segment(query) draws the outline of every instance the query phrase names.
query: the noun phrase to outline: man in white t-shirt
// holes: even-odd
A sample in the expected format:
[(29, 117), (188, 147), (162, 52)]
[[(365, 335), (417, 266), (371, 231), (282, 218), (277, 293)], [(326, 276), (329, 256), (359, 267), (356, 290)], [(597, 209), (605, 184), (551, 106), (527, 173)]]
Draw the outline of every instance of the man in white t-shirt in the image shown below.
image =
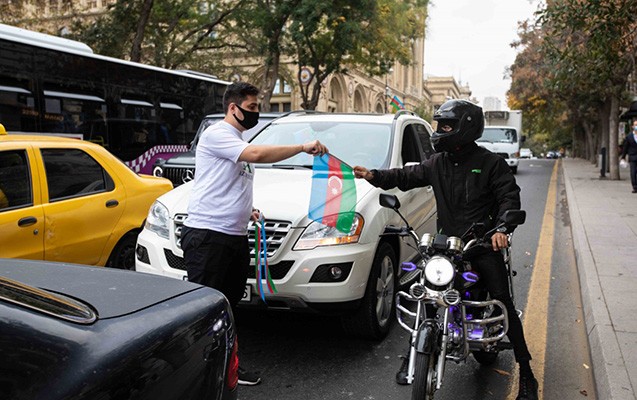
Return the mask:
[[(224, 293), (233, 309), (242, 297), (246, 284), (250, 258), (247, 234), (247, 225), (250, 219), (257, 221), (260, 212), (252, 207), (253, 195), (253, 166), (249, 163), (274, 163), (303, 152), (314, 155), (323, 155), (329, 150), (317, 140), (300, 145), (253, 145), (242, 140), (241, 132), (256, 126), (259, 117), (258, 88), (246, 82), (237, 82), (228, 86), (223, 99), (225, 119), (209, 127), (201, 135), (196, 149), (194, 185), (189, 199), (188, 214), (182, 233), (182, 247), (189, 281), (212, 287)], [(260, 383), (260, 378), (239, 367), (239, 383), (249, 385)]]

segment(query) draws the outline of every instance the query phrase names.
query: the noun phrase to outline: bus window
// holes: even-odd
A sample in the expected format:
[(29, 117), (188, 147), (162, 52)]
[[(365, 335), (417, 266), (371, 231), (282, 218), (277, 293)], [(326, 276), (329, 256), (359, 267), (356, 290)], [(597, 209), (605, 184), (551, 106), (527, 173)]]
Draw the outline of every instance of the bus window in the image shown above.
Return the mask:
[(76, 133), (81, 132), (79, 128), (85, 120), (93, 120), (104, 112), (105, 100), (95, 95), (82, 93), (74, 91), (44, 90), (44, 113), (42, 121), (42, 129), (44, 132), (67, 133)]
[(34, 96), (29, 88), (30, 86), (27, 81), (21, 80), (2, 79), (0, 82), (0, 121), (8, 131), (33, 132), (37, 131), (38, 112), (36, 108)]

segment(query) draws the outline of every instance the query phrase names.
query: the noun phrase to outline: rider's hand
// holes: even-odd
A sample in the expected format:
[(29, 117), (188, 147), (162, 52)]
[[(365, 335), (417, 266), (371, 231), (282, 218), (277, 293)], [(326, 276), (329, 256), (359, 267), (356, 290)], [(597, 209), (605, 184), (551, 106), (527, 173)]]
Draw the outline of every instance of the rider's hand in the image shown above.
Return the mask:
[(507, 247), (508, 247), (508, 238), (506, 234), (500, 232), (496, 232), (492, 237), (492, 246), (494, 251), (498, 251)]
[(361, 178), (368, 180), (370, 180), (373, 178), (373, 174), (366, 168), (361, 166), (355, 166), (353, 169), (355, 177), (360, 179)]
[(311, 142), (309, 142), (302, 145), (302, 151), (309, 154), (313, 155), (317, 155), (321, 156), (329, 152), (326, 146), (321, 143), (317, 140)]

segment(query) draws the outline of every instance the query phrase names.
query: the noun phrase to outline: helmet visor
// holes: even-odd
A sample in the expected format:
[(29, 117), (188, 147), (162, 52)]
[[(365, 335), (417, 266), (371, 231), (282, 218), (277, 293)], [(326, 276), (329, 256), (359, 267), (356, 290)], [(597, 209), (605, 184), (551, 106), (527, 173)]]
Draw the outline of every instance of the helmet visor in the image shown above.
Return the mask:
[(439, 119), (433, 121), (432, 125), (433, 131), (442, 134), (446, 134), (454, 132), (457, 124), (457, 120), (453, 119)]

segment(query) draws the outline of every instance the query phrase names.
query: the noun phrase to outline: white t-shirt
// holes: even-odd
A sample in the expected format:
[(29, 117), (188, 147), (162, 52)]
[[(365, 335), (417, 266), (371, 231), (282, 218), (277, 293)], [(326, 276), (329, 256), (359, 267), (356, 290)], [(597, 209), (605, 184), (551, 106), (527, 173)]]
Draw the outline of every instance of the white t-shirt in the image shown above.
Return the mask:
[(195, 164), (196, 168), (194, 182), (188, 206), (188, 216), (184, 224), (190, 227), (212, 230), (232, 235), (246, 235), (248, 222), (252, 211), (253, 193), (253, 168), (249, 163), (238, 161), (240, 154), (249, 144), (241, 139), (241, 132), (225, 121), (221, 121), (209, 127), (202, 133), (196, 149)]

